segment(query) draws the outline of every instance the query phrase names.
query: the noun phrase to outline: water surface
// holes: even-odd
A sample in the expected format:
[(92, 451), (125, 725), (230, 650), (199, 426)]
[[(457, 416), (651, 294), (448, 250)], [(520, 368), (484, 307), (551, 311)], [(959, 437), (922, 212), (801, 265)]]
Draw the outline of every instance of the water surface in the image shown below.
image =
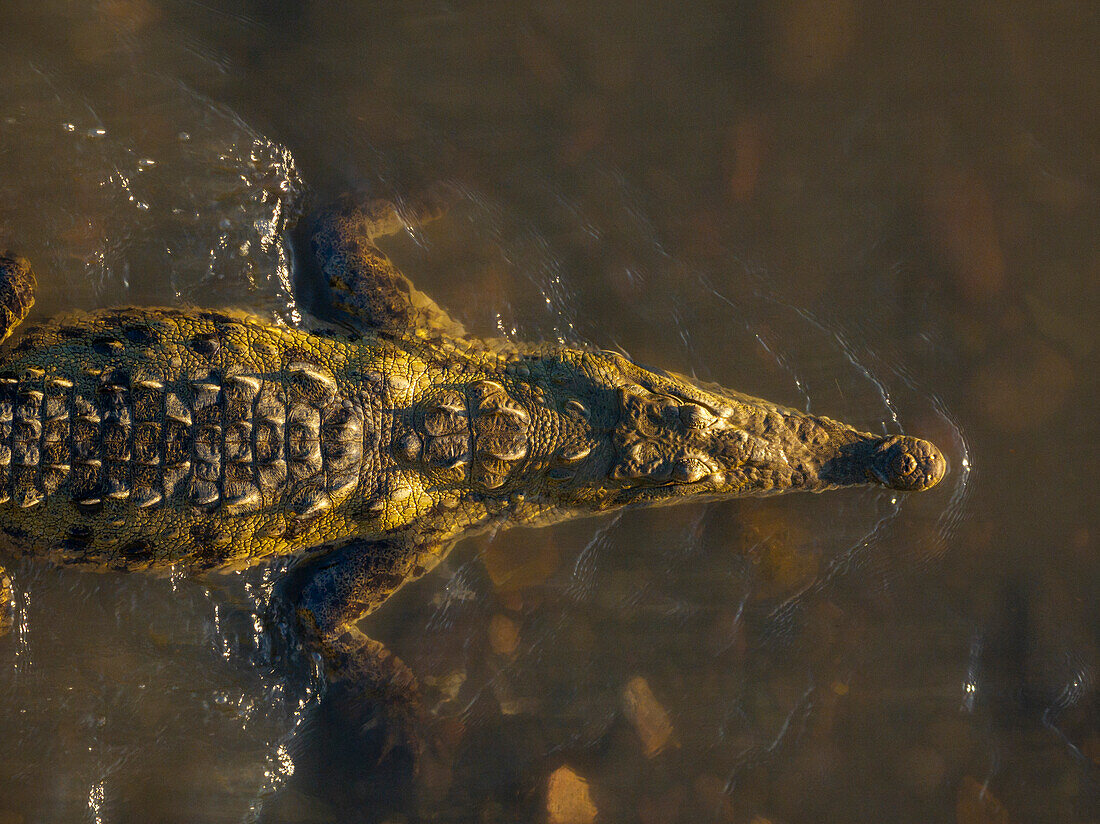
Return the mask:
[(17, 629), (0, 643), (0, 822), (339, 822), (365, 820), (682, 822), (955, 821), (1095, 821), (1100, 748), (1095, 500), (1097, 252), (1097, 17), (1089, 4), (895, 3), (881, 9), (849, 0), (701, 3), (330, 2), (235, 0), (10, 1), (0, 9), (0, 244), (31, 257), (40, 272), (39, 313), (124, 304), (243, 306), (278, 323), (310, 323), (308, 302), (295, 295), (285, 233), (298, 214), (351, 188), (406, 201), (430, 181), (447, 180), (463, 194), (449, 217), (394, 239), (386, 248), (410, 275), (477, 334), (594, 345), (876, 431), (927, 436), (947, 451), (952, 471), (935, 491), (912, 497), (871, 489), (636, 512), (465, 541), (436, 572), (406, 589), (362, 625), (418, 673), (430, 713), (428, 756), (415, 780), (373, 775), (358, 758), (347, 724), (318, 712), (320, 679), (281, 633), (267, 605), (280, 568), (198, 581), (56, 570), (26, 559), (14, 565)]

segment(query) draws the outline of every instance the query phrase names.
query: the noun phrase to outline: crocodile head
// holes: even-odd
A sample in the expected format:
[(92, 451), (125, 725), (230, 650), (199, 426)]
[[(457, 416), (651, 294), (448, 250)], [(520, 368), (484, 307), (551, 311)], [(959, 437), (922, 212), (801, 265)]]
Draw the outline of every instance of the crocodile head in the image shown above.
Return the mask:
[(552, 498), (567, 505), (604, 509), (626, 504), (671, 502), (689, 496), (728, 496), (765, 495), (797, 490), (819, 491), (847, 485), (876, 484), (908, 492), (932, 488), (944, 475), (947, 462), (932, 443), (910, 436), (875, 436), (829, 418), (809, 415), (715, 386), (705, 386), (686, 377), (646, 369), (614, 353), (588, 353), (580, 366), (586, 380), (572, 383), (558, 399), (559, 408), (584, 408), (586, 426), (559, 429), (571, 433), (551, 459), (547, 477), (557, 488)]

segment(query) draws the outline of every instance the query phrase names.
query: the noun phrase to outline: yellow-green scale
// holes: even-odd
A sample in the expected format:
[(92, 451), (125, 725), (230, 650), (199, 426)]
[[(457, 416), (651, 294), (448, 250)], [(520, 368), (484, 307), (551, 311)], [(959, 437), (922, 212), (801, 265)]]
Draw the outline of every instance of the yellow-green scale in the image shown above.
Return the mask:
[[(264, 493), (261, 505), (251, 512), (233, 513), (220, 504), (195, 507), (184, 491), (144, 509), (127, 497), (106, 497), (96, 506), (79, 506), (64, 485), (32, 506), (20, 507), (13, 501), (0, 505), (0, 524), (29, 536), (58, 560), (137, 569), (182, 564), (225, 567), (245, 566), (264, 556), (290, 553), (318, 544), (395, 529), (407, 524), (439, 502), (426, 493), (420, 474), (413, 470), (396, 472), (387, 452), (375, 444), (388, 440), (388, 433), (375, 431), (380, 423), (393, 420), (429, 382), (427, 363), (389, 341), (369, 337), (360, 340), (312, 335), (292, 328), (272, 326), (235, 313), (197, 313), (143, 309), (66, 317), (29, 332), (0, 365), (6, 374), (19, 376), (42, 369), (45, 379), (62, 378), (73, 382), (73, 393), (91, 399), (111, 371), (126, 371), (132, 377), (149, 376), (184, 394), (197, 375), (249, 374), (293, 392), (287, 366), (300, 361), (319, 365), (336, 383), (336, 398), (357, 397), (362, 388), (371, 393), (364, 416), (364, 452), (359, 486), (309, 520), (294, 519), (287, 510), (298, 490), (292, 482)], [(397, 495), (384, 495), (378, 509), (380, 472), (390, 470), (390, 490), (403, 490)], [(362, 385), (364, 376), (383, 377), (382, 392)], [(216, 346), (196, 347), (203, 339), (216, 341)]]

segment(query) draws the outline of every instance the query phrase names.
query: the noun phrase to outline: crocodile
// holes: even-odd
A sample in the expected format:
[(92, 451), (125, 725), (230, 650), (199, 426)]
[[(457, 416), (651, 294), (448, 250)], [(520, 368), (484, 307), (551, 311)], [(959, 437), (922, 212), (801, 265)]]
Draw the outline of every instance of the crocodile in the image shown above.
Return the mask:
[[(57, 317), (25, 329), (0, 352), (0, 528), (17, 548), (62, 564), (102, 570), (199, 572), (238, 569), (289, 554), (303, 558), (290, 597), (303, 645), (320, 653), (330, 682), (385, 679), (411, 690), (414, 682), (398, 661), (356, 626), (400, 587), (433, 569), (460, 537), (513, 524), (541, 524), (625, 507), (875, 484), (906, 491), (927, 490), (944, 477), (945, 458), (931, 442), (907, 435), (881, 436), (667, 371), (643, 367), (619, 353), (579, 347), (477, 340), (407, 279), (375, 243), (407, 225), (391, 202), (345, 197), (313, 219), (304, 251), (332, 313), (347, 331), (313, 331), (273, 324), (239, 311), (168, 308), (123, 308)], [(36, 278), (27, 260), (7, 254), (0, 259), (0, 341), (21, 325), (35, 301)], [(442, 209), (429, 203), (413, 219), (433, 219)]]

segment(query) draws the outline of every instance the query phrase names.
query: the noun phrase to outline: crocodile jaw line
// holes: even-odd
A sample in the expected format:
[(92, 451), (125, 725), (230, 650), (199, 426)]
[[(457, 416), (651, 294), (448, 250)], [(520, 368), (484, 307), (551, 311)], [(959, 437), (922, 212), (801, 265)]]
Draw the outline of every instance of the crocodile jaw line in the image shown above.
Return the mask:
[(809, 415), (717, 387), (704, 387), (685, 377), (647, 370), (611, 352), (589, 357), (603, 362), (591, 370), (616, 413), (583, 464), (574, 471), (577, 477), (576, 500), (600, 510), (630, 503), (665, 503), (692, 497), (771, 495), (793, 490), (822, 491), (843, 486), (873, 484), (906, 491), (922, 491), (940, 482), (947, 466), (939, 450), (927, 441), (908, 436), (875, 436), (829, 418)]

